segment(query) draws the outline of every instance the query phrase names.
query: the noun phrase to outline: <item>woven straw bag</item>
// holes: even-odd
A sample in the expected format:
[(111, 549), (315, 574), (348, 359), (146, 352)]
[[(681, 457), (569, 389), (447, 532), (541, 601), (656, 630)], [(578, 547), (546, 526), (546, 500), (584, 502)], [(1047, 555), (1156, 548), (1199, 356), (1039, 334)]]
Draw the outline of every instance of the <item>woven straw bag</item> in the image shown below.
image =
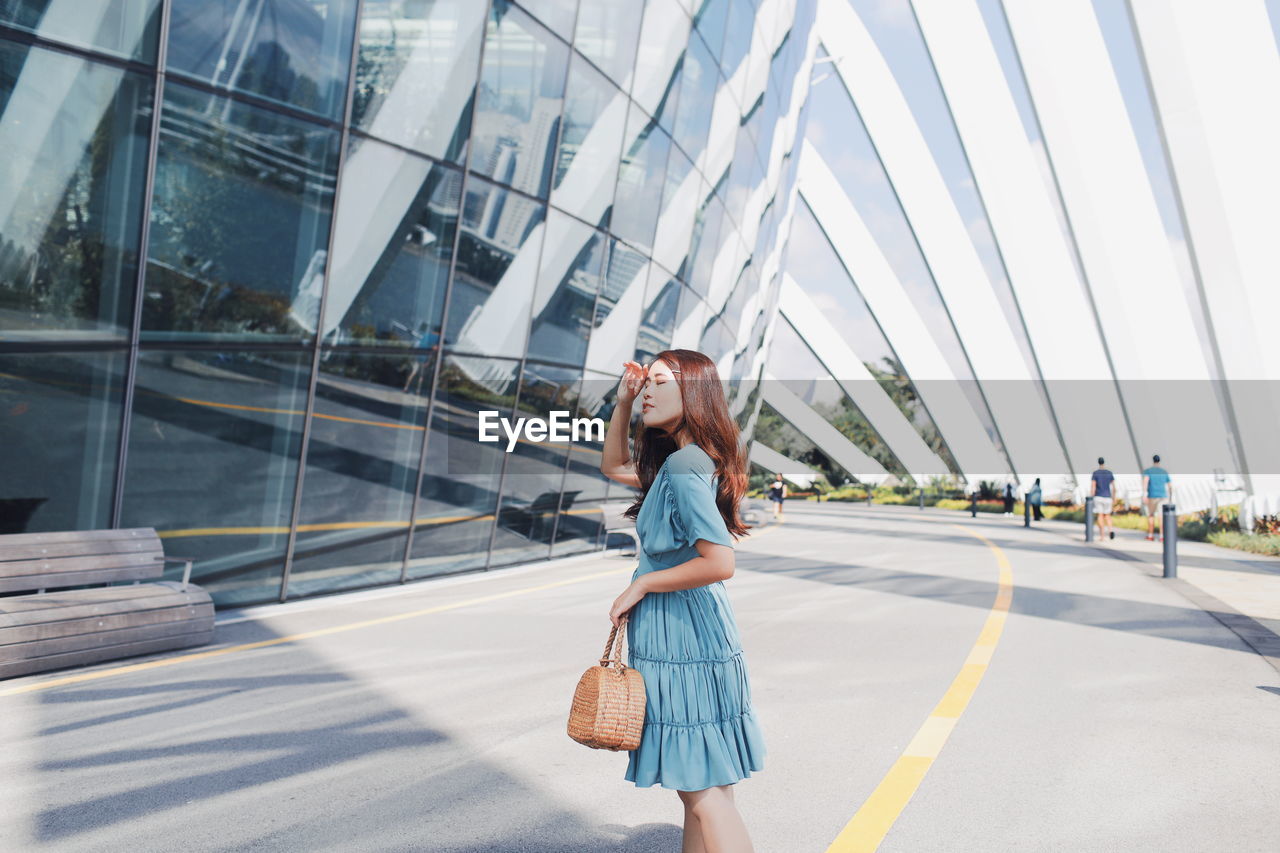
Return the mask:
[(599, 665), (590, 667), (579, 680), (573, 698), (567, 726), (568, 737), (591, 748), (619, 751), (637, 749), (640, 744), (646, 705), (646, 696), (643, 678), (640, 672), (623, 664), (621, 654), (627, 619), (624, 615), (620, 624), (612, 629)]

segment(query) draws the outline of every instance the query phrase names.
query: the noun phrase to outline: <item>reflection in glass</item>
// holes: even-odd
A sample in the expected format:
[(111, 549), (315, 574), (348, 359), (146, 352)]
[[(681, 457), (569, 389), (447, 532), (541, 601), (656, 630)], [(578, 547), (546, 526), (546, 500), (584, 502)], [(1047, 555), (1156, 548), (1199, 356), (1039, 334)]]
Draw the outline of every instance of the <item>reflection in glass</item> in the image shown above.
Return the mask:
[(377, 137), (409, 147), (437, 158), (460, 162), (465, 154), (470, 125), (474, 83), (487, 5), (473, 0), (430, 0), (416, 3), (366, 3), (362, 11), (351, 125)]
[[(580, 433), (582, 441), (569, 443), (521, 441), (507, 457), (502, 486), (501, 506), (490, 565), (494, 566), (548, 557), (559, 513), (573, 513), (577, 492), (565, 492), (563, 484), (566, 460), (571, 448), (588, 448), (584, 434)], [(580, 370), (530, 363), (525, 366), (514, 418), (537, 418), (550, 421), (554, 411), (576, 413)], [(563, 415), (567, 423), (573, 415)]]
[(585, 362), (588, 338), (594, 317), (596, 297), (600, 287), (607, 240), (602, 234), (570, 217), (553, 210), (548, 219), (546, 240), (533, 305), (528, 357), (579, 366)]
[(121, 526), (154, 526), (166, 540), (166, 550), (195, 559), (193, 580), (210, 590), (219, 605), (270, 601), (278, 597), (297, 474), (310, 356), (304, 353), (149, 351), (139, 354)]
[(472, 142), (470, 169), (529, 194), (545, 198), (550, 189), (569, 53), (568, 48), (523, 12), (504, 0), (495, 0), (488, 23)]
[(518, 357), (524, 352), (532, 294), (536, 282), (546, 205), (472, 177), (468, 180), (445, 335), (447, 343), (460, 351)]
[(654, 355), (670, 347), (676, 320), (682, 288), (677, 280), (655, 266), (650, 277), (649, 292), (646, 298), (636, 342), (634, 360), (644, 364), (651, 360)]
[(640, 248), (652, 249), (656, 221), (661, 202), (670, 141), (669, 136), (634, 105), (631, 110), (626, 138), (633, 141), (624, 154), (619, 171), (612, 221), (612, 232)]
[(693, 14), (694, 24), (713, 57), (719, 58), (722, 48), (730, 0), (693, 0), (695, 9)]
[(0, 478), (0, 534), (110, 528), (119, 439), (125, 358), (124, 352), (87, 352), (60, 354), (41, 353), (35, 354), (0, 354), (0, 446), (3, 450), (3, 474)]
[(704, 189), (704, 199), (697, 215), (689, 251), (690, 265), (687, 280), (694, 291), (705, 298), (709, 292), (713, 266), (721, 241), (722, 228), (721, 223), (727, 219), (719, 195)]
[(515, 399), (519, 362), (447, 355), (441, 366), (436, 394), (408, 573), (409, 577), (416, 578), (485, 566), (494, 523), (500, 477), (504, 461), (506, 442), (484, 443), (477, 441), (480, 410), (499, 412), (501, 417), (510, 417)]
[(390, 146), (361, 137), (352, 137), (344, 167), (346, 176), (340, 199), (322, 334), (330, 341), (393, 344), (425, 348), (435, 345), (440, 339), (443, 307), (458, 217), (462, 173)]
[[(669, 133), (676, 109), (680, 66), (689, 37), (691, 22), (676, 0), (647, 0), (636, 60), (636, 66), (631, 93), (633, 98), (646, 113), (657, 118), (659, 125)], [(634, 133), (628, 133), (628, 139), (634, 139)]]
[(171, 0), (167, 61), (169, 69), (190, 75), (212, 85), (244, 92), (336, 119), (342, 119), (351, 54), (356, 0)]
[(612, 240), (604, 280), (596, 303), (595, 316), (587, 354), (587, 365), (590, 369), (610, 374), (621, 373), (623, 362), (632, 358), (635, 338), (643, 307), (648, 271), (651, 265), (648, 258), (620, 241)]
[(714, 57), (699, 38), (690, 39), (689, 48), (682, 63), (678, 106), (672, 132), (675, 141), (689, 157), (696, 158), (705, 146), (707, 141), (719, 77)]
[[(540, 21), (567, 41), (572, 38), (574, 20), (579, 0), (520, 0), (520, 4), (535, 16)], [(588, 0), (588, 7), (600, 0)], [(495, 0), (495, 4), (504, 3), (504, 0)]]
[[(400, 578), (427, 413), (427, 397), (403, 391), (405, 386), (430, 389), (431, 358), (329, 351), (323, 354), (310, 433), (298, 532), (288, 584), (289, 597), (395, 582)], [(425, 375), (426, 383), (412, 381)]]
[(578, 16), (574, 46), (619, 85), (625, 85), (631, 73), (636, 51), (636, 42), (644, 5), (633, 0), (592, 0), (583, 5)]
[[(728, 0), (729, 8), (726, 23), (724, 46), (720, 56), (721, 65), (725, 78), (731, 80), (739, 73), (739, 66), (748, 54), (752, 42), (755, 11), (753, 0)], [(747, 75), (743, 73), (739, 78), (739, 84), (735, 89), (735, 95), (741, 96), (742, 85)]]
[(249, 340), (306, 338), (315, 331), (324, 270), (336, 166), (338, 134), (332, 130), (169, 82), (165, 88), (155, 183), (143, 319), (144, 338), (221, 337)]
[[(555, 537), (551, 552), (552, 557), (594, 549), (600, 536), (603, 520), (599, 508), (610, 483), (599, 471), (602, 444), (581, 442), (570, 446), (563, 488), (564, 495), (573, 495), (573, 504), (562, 510), (557, 522)], [(584, 377), (579, 389), (576, 408), (570, 409), (574, 418), (600, 418), (607, 424), (612, 414), (612, 405), (606, 401), (616, 392), (619, 377), (590, 373)]]
[(775, 376), (815, 410), (859, 448), (904, 482), (908, 480), (909, 474), (858, 407), (834, 380), (803, 339), (786, 318), (782, 316), (776, 324), (769, 355), (770, 363), (780, 367), (774, 369)]
[(0, 339), (58, 336), (124, 337), (131, 324), (152, 100), (152, 84), (142, 76), (44, 49), (0, 43)]
[(49, 39), (98, 50), (147, 63), (155, 62), (160, 0), (96, 0), (92, 3), (63, 0), (3, 0), (0, 4), (0, 23), (30, 32)]
[(608, 226), (608, 215), (614, 199), (614, 189), (629, 103), (621, 92), (587, 62), (575, 54), (572, 59), (551, 199), (552, 204), (587, 221), (604, 227)]

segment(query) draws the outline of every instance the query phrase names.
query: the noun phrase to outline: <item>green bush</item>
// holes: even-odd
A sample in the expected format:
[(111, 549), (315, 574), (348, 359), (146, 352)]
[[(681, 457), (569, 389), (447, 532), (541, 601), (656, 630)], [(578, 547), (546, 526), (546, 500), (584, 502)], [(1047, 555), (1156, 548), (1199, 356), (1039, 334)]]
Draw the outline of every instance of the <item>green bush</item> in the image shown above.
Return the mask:
[(1237, 531), (1218, 530), (1209, 533), (1207, 539), (1211, 544), (1269, 556), (1280, 556), (1280, 536), (1268, 534), (1250, 534)]

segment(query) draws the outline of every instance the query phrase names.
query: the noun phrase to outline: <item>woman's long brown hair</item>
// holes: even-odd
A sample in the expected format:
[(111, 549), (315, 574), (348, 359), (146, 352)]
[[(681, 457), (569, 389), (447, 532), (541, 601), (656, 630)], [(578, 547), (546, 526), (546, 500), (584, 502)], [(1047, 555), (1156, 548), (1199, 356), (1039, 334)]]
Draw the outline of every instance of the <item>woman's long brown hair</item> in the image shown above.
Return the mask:
[[(674, 371), (682, 399), (683, 417), (676, 431), (682, 431), (712, 459), (718, 479), (716, 503), (728, 530), (735, 538), (745, 535), (748, 530), (738, 514), (738, 507), (748, 484), (746, 459), (739, 440), (739, 429), (731, 416), (716, 367), (706, 355), (692, 350), (676, 349), (661, 352), (654, 358), (664, 362)], [(641, 420), (634, 437), (635, 469), (641, 485), (641, 494), (624, 515), (635, 519), (665, 459), (678, 448), (674, 437), (663, 430), (644, 426)]]

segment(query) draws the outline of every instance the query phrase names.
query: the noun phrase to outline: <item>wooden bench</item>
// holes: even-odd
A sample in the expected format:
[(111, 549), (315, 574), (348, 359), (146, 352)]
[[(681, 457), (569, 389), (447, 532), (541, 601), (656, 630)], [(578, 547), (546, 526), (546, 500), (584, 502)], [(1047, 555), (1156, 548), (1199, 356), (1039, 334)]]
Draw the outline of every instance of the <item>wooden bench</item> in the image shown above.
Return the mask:
[[(164, 556), (161, 542), (154, 528), (0, 535), (0, 594), (36, 591), (25, 595), (0, 595), (0, 679), (113, 659), (205, 644), (213, 638), (214, 618), (212, 601), (206, 591), (189, 583), (192, 561)], [(182, 582), (139, 582), (161, 576), (166, 562), (185, 563)], [(49, 588), (75, 587), (131, 580), (131, 584), (47, 592)]]

